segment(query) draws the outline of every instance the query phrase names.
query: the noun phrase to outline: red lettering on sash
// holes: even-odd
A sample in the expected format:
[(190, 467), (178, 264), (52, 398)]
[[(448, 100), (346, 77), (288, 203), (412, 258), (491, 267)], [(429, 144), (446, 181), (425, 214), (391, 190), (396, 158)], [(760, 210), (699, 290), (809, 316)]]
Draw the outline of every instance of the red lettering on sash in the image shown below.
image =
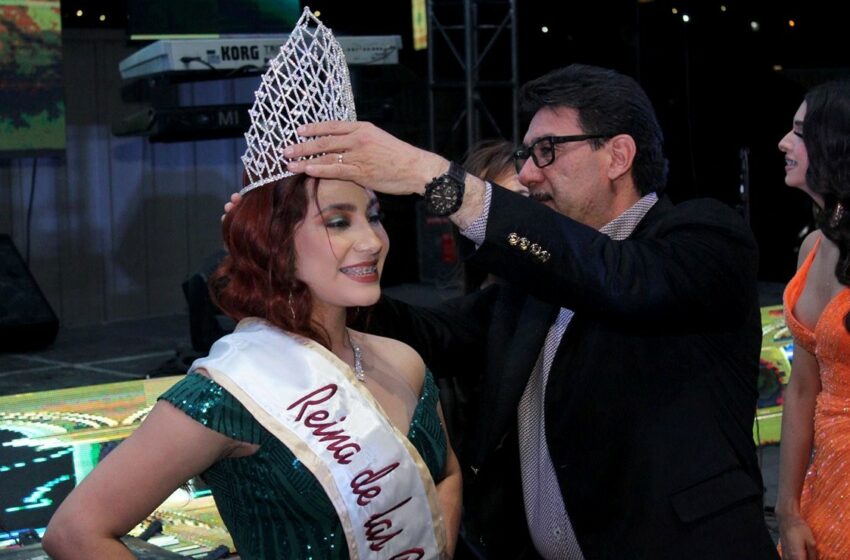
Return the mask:
[[(327, 450), (333, 453), (334, 458), (338, 464), (350, 464), (350, 458), (362, 449), (358, 444), (350, 441), (351, 436), (345, 433), (345, 428), (335, 428), (347, 417), (343, 416), (336, 420), (329, 420), (331, 413), (326, 409), (318, 406), (330, 400), (337, 392), (338, 388), (337, 384), (328, 384), (313, 391), (300, 398), (287, 407), (287, 411), (299, 407), (295, 421), (302, 422), (320, 442), (324, 443)], [(404, 531), (403, 527), (391, 533), (394, 524), (390, 514), (408, 503), (413, 497), (408, 497), (385, 511), (371, 515), (364, 525), (366, 538), (372, 551), (380, 551), (394, 538)], [(370, 469), (364, 469), (353, 478), (350, 484), (352, 491), (357, 497), (357, 505), (364, 506), (369, 505), (373, 499), (381, 493), (381, 487), (377, 482), (395, 470), (400, 464), (395, 462), (377, 471)], [(425, 554), (423, 548), (414, 547), (392, 555), (391, 560), (421, 560)]]
[(356, 475), (350, 484), (354, 494), (358, 496), (357, 501), (358, 505), (365, 506), (369, 504), (371, 500), (381, 493), (381, 485), (373, 484), (390, 473), (398, 467), (400, 463), (396, 462), (385, 467), (376, 472), (369, 469), (365, 469)]
[(329, 412), (324, 409), (315, 410), (304, 416), (310, 406), (319, 405), (327, 401), (337, 393), (337, 385), (329, 384), (307, 394), (290, 405), (286, 410), (301, 406), (295, 419), (297, 421), (303, 421), (304, 425), (312, 430), (313, 435), (319, 437), (319, 442), (326, 443), (325, 448), (331, 453), (338, 464), (349, 464), (351, 457), (361, 450), (359, 444), (348, 441), (352, 438), (342, 428), (335, 430), (330, 430), (347, 417), (343, 416), (339, 420), (327, 421), (330, 416)]
[[(336, 394), (337, 390), (337, 384), (329, 384), (307, 394), (290, 405), (286, 410), (290, 410), (299, 405), (304, 404), (296, 417), (296, 421), (301, 421), (303, 415), (309, 405), (315, 405), (324, 403)], [(324, 393), (326, 394), (318, 400), (307, 400), (312, 397), (320, 395)]]
[(423, 558), (425, 554), (424, 549), (420, 548), (413, 548), (404, 551), (400, 553), (393, 555), (389, 560), (419, 560)]
[(385, 530), (389, 530), (393, 525), (393, 521), (389, 518), (389, 514), (409, 502), (413, 498), (409, 497), (386, 511), (371, 515), (364, 525), (366, 529), (366, 540), (370, 542), (370, 549), (374, 551), (379, 551), (392, 539), (403, 531), (403, 528), (393, 533), (384, 533)]

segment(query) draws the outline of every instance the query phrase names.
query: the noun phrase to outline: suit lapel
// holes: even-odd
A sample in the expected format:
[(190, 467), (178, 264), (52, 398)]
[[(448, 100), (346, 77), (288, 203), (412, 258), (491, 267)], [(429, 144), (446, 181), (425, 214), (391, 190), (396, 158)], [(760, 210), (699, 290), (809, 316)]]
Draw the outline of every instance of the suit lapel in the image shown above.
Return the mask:
[(557, 315), (558, 307), (528, 296), (524, 300), (516, 322), (517, 327), (509, 339), (501, 342), (506, 346), (491, 349), (491, 353), (489, 366), (490, 371), (482, 391), (481, 411), (486, 417), (481, 418), (482, 432), (482, 450), (487, 453), (494, 449), (516, 420), (518, 404), (544, 343), (549, 328)]

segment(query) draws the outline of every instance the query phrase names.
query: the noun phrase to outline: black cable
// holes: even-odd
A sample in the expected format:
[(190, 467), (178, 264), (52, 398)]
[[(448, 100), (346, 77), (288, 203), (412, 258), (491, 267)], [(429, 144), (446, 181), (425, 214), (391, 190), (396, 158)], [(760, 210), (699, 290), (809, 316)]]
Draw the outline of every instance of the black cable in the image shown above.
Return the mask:
[(157, 534), (162, 532), (163, 526), (161, 519), (155, 519), (155, 520), (148, 525), (148, 526), (138, 537), (140, 540), (147, 541), (152, 537)]
[(31, 229), (31, 222), (33, 207), (35, 186), (36, 182), (37, 161), (38, 157), (33, 157), (33, 163), (31, 177), (31, 186), (27, 212), (26, 227), (26, 258), (25, 260), (28, 268), (30, 264), (30, 251)]
[(229, 78), (244, 72), (258, 72), (263, 70), (264, 66), (259, 66), (248, 64), (249, 65), (244, 65), (234, 69), (227, 73), (224, 77)]
[(230, 552), (227, 546), (223, 545), (220, 545), (205, 555), (201, 560), (216, 560), (227, 557)]
[(256, 72), (263, 70), (263, 66), (252, 65), (250, 64), (241, 66), (224, 73), (223, 70), (218, 68), (199, 57), (193, 57), (185, 56), (180, 59), (182, 63), (187, 65), (193, 62), (197, 62), (206, 66), (211, 70), (218, 73), (222, 73), (224, 78), (228, 78), (247, 71)]
[(182, 63), (187, 65), (192, 62), (198, 62), (206, 66), (212, 70), (217, 71), (218, 69), (214, 66), (199, 57), (191, 57), (185, 56), (180, 59)]

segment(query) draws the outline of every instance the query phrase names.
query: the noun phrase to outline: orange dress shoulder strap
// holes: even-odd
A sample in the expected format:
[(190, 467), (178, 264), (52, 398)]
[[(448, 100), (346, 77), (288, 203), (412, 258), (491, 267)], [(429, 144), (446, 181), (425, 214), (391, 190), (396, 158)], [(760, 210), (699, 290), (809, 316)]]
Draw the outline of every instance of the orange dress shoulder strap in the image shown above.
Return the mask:
[(814, 330), (801, 323), (794, 314), (794, 308), (805, 286), (807, 276), (823, 237), (819, 236), (816, 240), (814, 245), (803, 263), (789, 282), (783, 294), (783, 308), (787, 325), (795, 341), (808, 351), (814, 354), (815, 348), (815, 335)]

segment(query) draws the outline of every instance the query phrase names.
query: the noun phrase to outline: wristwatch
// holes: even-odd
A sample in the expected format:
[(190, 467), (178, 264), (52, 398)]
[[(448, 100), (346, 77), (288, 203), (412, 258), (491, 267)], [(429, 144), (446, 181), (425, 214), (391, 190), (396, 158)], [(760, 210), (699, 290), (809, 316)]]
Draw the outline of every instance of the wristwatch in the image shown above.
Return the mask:
[(433, 216), (447, 216), (457, 212), (462, 203), (464, 195), (466, 172), (458, 163), (451, 162), (448, 172), (433, 179), (426, 187), (424, 198), (427, 212)]

